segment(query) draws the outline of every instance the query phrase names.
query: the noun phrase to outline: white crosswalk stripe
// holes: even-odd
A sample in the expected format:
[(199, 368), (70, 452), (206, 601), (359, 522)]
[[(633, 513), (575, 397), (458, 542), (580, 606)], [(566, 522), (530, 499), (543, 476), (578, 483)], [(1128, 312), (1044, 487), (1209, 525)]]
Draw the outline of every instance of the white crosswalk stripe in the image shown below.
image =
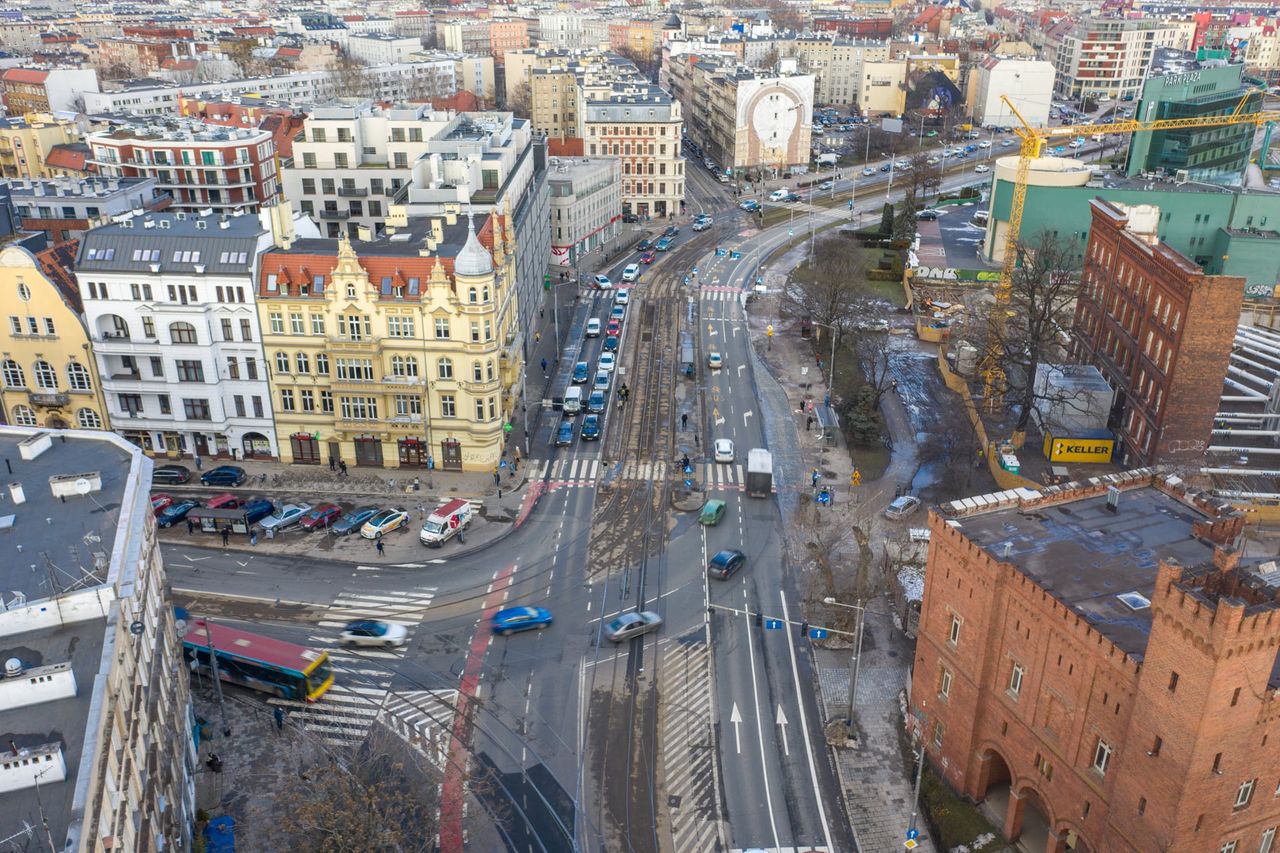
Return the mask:
[(729, 490), (743, 490), (745, 486), (745, 478), (743, 466), (739, 464), (723, 464), (711, 462), (704, 465), (705, 469), (703, 481), (706, 489)]
[(624, 462), (621, 478), (625, 480), (661, 480), (668, 476), (668, 463), (664, 461), (633, 461)]
[(392, 693), (387, 698), (379, 712), (379, 719), (441, 770), (445, 770), (458, 695), (458, 690), (438, 690), (434, 691), (409, 691)]
[(599, 472), (599, 459), (576, 459), (567, 459), (549, 460), (544, 463), (539, 478), (549, 477), (553, 484), (581, 486), (595, 485)]
[(359, 619), (382, 619), (408, 624), (415, 624), (423, 621), (436, 592), (435, 588), (423, 588), (406, 592), (391, 591), (380, 593), (358, 593), (345, 591), (337, 596), (326, 614), (334, 622), (344, 625), (348, 622)]
[(701, 301), (712, 302), (731, 302), (738, 301), (741, 291), (736, 289), (732, 290), (700, 290), (699, 297)]
[(663, 773), (673, 807), (669, 809), (671, 841), (670, 849), (681, 851), (711, 851), (719, 849), (718, 809), (716, 794), (717, 775), (714, 762), (715, 744), (711, 670), (709, 648), (703, 643), (690, 644), (678, 643), (669, 645), (664, 650), (659, 687), (662, 702), (676, 702), (682, 713), (665, 713), (661, 734)]
[(360, 741), (366, 736), (388, 693), (387, 686), (390, 682), (389, 672), (384, 685), (364, 685), (356, 683), (343, 683), (344, 668), (334, 661), (335, 684), (315, 703), (274, 698), (269, 700), (269, 704), (282, 707), (288, 712), (290, 725), (298, 725), (320, 736), (325, 742), (335, 745), (349, 745)]

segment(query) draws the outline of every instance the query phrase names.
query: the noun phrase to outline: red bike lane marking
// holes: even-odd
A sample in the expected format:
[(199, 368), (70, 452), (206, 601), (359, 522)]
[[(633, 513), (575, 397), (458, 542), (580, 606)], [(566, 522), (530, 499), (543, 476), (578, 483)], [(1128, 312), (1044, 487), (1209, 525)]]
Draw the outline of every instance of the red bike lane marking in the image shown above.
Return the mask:
[(440, 847), (446, 853), (463, 852), (465, 839), (463, 821), (465, 793), (464, 781), (470, 756), (471, 727), (470, 722), (471, 705), (479, 690), (481, 669), (493, 636), (488, 628), (492, 616), (502, 605), (516, 568), (514, 563), (496, 573), (484, 598), (481, 617), (472, 636), (460, 684), (441, 796)]

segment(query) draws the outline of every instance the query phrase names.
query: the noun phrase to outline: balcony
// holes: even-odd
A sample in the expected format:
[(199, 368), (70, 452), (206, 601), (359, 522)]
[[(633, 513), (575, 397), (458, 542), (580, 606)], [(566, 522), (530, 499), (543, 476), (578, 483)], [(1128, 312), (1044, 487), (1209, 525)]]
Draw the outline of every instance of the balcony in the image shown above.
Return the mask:
[(369, 192), (368, 188), (352, 187), (339, 187), (337, 193), (340, 197), (359, 198), (363, 198), (368, 196)]
[(118, 371), (109, 375), (112, 380), (117, 380), (140, 381), (142, 378), (139, 371)]
[(346, 352), (369, 353), (376, 352), (378, 348), (378, 342), (372, 339), (357, 339), (335, 336), (330, 336), (326, 338), (330, 351), (339, 352)]
[(330, 383), (333, 390), (340, 391), (371, 393), (375, 393), (380, 390), (379, 383), (375, 380), (346, 379), (334, 378)]
[(62, 408), (70, 405), (70, 394), (61, 392), (28, 392), (28, 398), (32, 406), (39, 408)]
[(349, 218), (352, 213), (348, 210), (326, 210), (319, 211), (319, 217), (323, 220), (345, 220)]

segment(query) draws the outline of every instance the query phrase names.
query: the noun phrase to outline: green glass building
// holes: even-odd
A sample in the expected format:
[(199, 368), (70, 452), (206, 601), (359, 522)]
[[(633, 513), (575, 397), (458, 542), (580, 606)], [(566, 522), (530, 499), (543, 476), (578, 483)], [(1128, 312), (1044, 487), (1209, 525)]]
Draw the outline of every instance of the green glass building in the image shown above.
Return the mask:
[[(1240, 185), (1243, 172), (1249, 160), (1255, 127), (1249, 123), (1217, 127), (1133, 133), (1125, 172), (1131, 177), (1155, 173), (1186, 180), (1233, 186)], [(1232, 114), (1244, 102), (1241, 112), (1247, 114), (1259, 112), (1262, 108), (1264, 93), (1261, 82), (1244, 76), (1244, 66), (1207, 63), (1195, 69), (1151, 77), (1144, 85), (1135, 118), (1146, 121)]]

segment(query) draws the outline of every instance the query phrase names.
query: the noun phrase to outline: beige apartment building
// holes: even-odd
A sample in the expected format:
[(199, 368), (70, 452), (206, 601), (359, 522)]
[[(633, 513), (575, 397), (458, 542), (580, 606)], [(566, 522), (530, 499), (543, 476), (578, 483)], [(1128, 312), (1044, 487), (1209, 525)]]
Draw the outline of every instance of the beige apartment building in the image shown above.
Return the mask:
[(9, 179), (25, 179), (32, 180), (55, 177), (67, 170), (47, 165), (47, 156), (54, 146), (77, 142), (82, 138), (79, 130), (73, 122), (56, 120), (50, 114), (31, 114), (0, 119), (0, 176)]

